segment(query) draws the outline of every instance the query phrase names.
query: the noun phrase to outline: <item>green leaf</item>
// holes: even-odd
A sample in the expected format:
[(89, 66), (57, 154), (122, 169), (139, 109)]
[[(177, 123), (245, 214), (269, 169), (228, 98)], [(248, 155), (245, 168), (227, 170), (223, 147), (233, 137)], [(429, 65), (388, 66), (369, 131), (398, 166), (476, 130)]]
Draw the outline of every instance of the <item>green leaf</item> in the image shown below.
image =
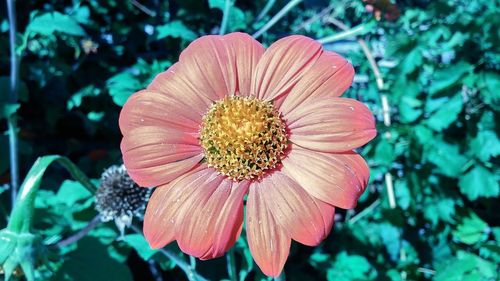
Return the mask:
[(34, 17), (27, 27), (27, 32), (31, 32), (36, 33), (42, 35), (51, 35), (55, 32), (58, 32), (70, 35), (79, 36), (85, 36), (86, 34), (83, 28), (79, 25), (77, 21), (67, 15), (62, 14), (58, 12), (52, 12), (50, 13), (45, 13)]
[(471, 141), (470, 146), (471, 150), (477, 158), (483, 161), (487, 161), (491, 158), (500, 155), (500, 141), (497, 135), (494, 131), (488, 130), (479, 131), (476, 137)]
[(434, 164), (439, 168), (438, 171), (440, 173), (450, 177), (456, 177), (461, 174), (462, 170), (468, 159), (459, 152), (459, 146), (455, 144), (451, 144), (439, 139), (434, 138), (428, 147), (426, 156), (427, 160)]
[(486, 240), (488, 236), (487, 231), (488, 225), (475, 214), (471, 213), (467, 218), (466, 216), (452, 233), (454, 238), (459, 242), (470, 245), (477, 243), (477, 242)]
[(419, 99), (408, 96), (402, 96), (401, 101), (398, 106), (401, 120), (402, 123), (409, 123), (413, 122), (417, 119), (422, 115), (423, 111), (420, 107), (421, 107), (422, 103)]
[(393, 163), (396, 158), (396, 156), (393, 145), (392, 145), (385, 139), (381, 139), (379, 143), (377, 145), (375, 149), (375, 151), (374, 160), (381, 164), (388, 166), (389, 166)]
[(81, 106), (83, 99), (87, 97), (93, 97), (98, 96), (101, 92), (101, 90), (91, 85), (88, 86), (81, 89), (71, 96), (67, 103), (67, 109), (70, 110), (76, 107), (76, 108)]
[(61, 185), (56, 195), (58, 200), (65, 203), (66, 205), (71, 206), (75, 204), (80, 201), (86, 200), (92, 197), (92, 193), (80, 183), (77, 181), (69, 180), (65, 180)]
[(104, 118), (105, 114), (105, 112), (96, 112), (92, 111), (87, 114), (87, 118), (92, 121), (98, 122), (102, 120)]
[(324, 253), (318, 250), (315, 250), (313, 254), (309, 256), (309, 263), (310, 265), (317, 269), (323, 268), (326, 263), (330, 261), (331, 257), (330, 254)]
[(492, 232), (496, 241), (500, 244), (500, 227), (493, 227), (492, 230)]
[(428, 90), (431, 95), (433, 95), (454, 85), (462, 78), (462, 76), (473, 69), (473, 66), (465, 62), (461, 61), (446, 68), (437, 70), (432, 77), (432, 82)]
[(130, 246), (135, 249), (141, 258), (147, 261), (148, 260), (159, 251), (157, 250), (151, 249), (151, 248), (148, 243), (145, 239), (143, 235), (137, 234), (130, 234), (125, 236), (123, 240)]
[(327, 271), (327, 281), (339, 281), (362, 280), (374, 280), (377, 276), (377, 272), (365, 257), (357, 255), (350, 255), (345, 252), (342, 252), (336, 256), (332, 265)]
[(436, 131), (441, 131), (446, 128), (457, 119), (458, 114), (462, 111), (462, 99), (460, 95), (455, 95), (446, 103), (435, 112), (432, 115), (426, 122), (428, 126)]
[(141, 83), (136, 76), (129, 72), (122, 72), (110, 78), (107, 82), (107, 86), (114, 103), (122, 107), (130, 96), (141, 88), (142, 84)]
[(480, 165), (476, 165), (475, 167), (464, 175), (460, 177), (459, 183), (459, 187), (462, 193), (467, 196), (467, 198), (471, 200), (475, 200), (480, 197), (497, 197), (500, 193), (499, 179), (496, 175), (491, 172), (486, 168)]
[(480, 93), (483, 101), (487, 104), (494, 107), (498, 110), (500, 106), (500, 76), (498, 73), (490, 72), (481, 73), (479, 80), (481, 89)]
[(154, 40), (160, 40), (167, 37), (181, 38), (187, 41), (192, 41), (197, 38), (197, 34), (184, 25), (181, 21), (176, 20), (163, 25), (158, 26), (156, 30), (156, 34), (153, 36)]
[(78, 249), (68, 255), (61, 268), (57, 273), (55, 280), (57, 281), (62, 280), (71, 281), (69, 280), (80, 281), (106, 281), (111, 280), (130, 281), (134, 280), (129, 268), (123, 263), (121, 263), (109, 257), (107, 247), (99, 242), (96, 238), (86, 237), (78, 242)]
[(425, 218), (430, 221), (433, 225), (437, 225), (440, 220), (450, 223), (454, 223), (455, 208), (455, 204), (456, 204), (454, 200), (449, 198), (440, 198), (442, 197), (432, 198), (425, 202), (423, 209), (423, 213)]
[(67, 158), (56, 155), (47, 155), (37, 159), (26, 176), (20, 188), (19, 193), (23, 195), (17, 197), (15, 205), (12, 210), (10, 219), (7, 227), (10, 231), (17, 232), (29, 232), (32, 224), (34, 203), (43, 176), (47, 169), (52, 163), (57, 162), (63, 166), (71, 175), (75, 179), (79, 181), (86, 188), (93, 193), (97, 190), (95, 186), (77, 166)]
[(412, 198), (410, 190), (409, 190), (407, 182), (404, 180), (396, 180), (394, 184), (394, 190), (396, 198), (397, 204), (400, 207), (404, 210), (408, 209), (412, 200)]
[(442, 261), (436, 268), (436, 274), (433, 280), (438, 281), (477, 280), (494, 280), (498, 277), (497, 266), (493, 263), (487, 261), (475, 255), (461, 251), (459, 251), (456, 257)]
[(20, 104), (16, 103), (2, 103), (4, 104), (0, 104), (0, 119), (8, 118), (12, 115), (16, 113), (20, 106)]
[(405, 74), (412, 73), (416, 68), (422, 64), (423, 60), (422, 53), (422, 51), (419, 47), (412, 49), (401, 63), (401, 74)]

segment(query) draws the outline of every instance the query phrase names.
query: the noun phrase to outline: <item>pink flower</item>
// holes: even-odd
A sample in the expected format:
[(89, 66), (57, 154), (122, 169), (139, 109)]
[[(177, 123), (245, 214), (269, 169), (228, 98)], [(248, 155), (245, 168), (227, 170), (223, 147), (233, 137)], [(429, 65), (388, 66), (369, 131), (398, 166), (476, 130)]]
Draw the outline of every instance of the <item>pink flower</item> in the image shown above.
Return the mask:
[(277, 41), (267, 49), (247, 34), (234, 33), (223, 36), (204, 36), (194, 41), (182, 53), (178, 62), (155, 78), (148, 88), (132, 95), (123, 108), (120, 117), (120, 127), (124, 136), (121, 145), (125, 165), (131, 177), (141, 186), (158, 186), (150, 200), (145, 214), (144, 233), (151, 247), (160, 248), (175, 240), (183, 252), (202, 259), (209, 259), (221, 256), (235, 243), (242, 230), (244, 206), (246, 204), (246, 233), (250, 249), (257, 264), (266, 275), (275, 276), (280, 274), (289, 253), (291, 239), (306, 245), (318, 245), (329, 233), (332, 227), (335, 207), (353, 208), (367, 185), (369, 170), (363, 158), (353, 151), (375, 137), (376, 133), (373, 115), (366, 106), (356, 100), (338, 97), (352, 84), (354, 72), (352, 65), (336, 53), (324, 51), (318, 42), (303, 36), (290, 36)]

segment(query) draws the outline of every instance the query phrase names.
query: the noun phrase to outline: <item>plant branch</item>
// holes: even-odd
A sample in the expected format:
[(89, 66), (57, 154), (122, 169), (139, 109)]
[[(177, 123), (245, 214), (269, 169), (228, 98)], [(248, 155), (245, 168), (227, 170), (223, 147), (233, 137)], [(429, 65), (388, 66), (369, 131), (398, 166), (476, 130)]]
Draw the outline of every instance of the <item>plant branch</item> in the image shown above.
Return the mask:
[(276, 0), (268, 0), (266, 4), (262, 10), (257, 17), (256, 16), (255, 22), (257, 22), (263, 19), (268, 13), (273, 6), (275, 4)]
[(353, 224), (370, 213), (379, 205), (380, 205), (380, 199), (377, 199), (369, 206), (355, 216), (351, 218), (348, 222), (349, 224)]
[(152, 17), (155, 17), (157, 12), (153, 11), (142, 4), (135, 0), (131, 0), (131, 3), (140, 10), (146, 14)]
[(223, 16), (219, 32), (219, 35), (224, 35), (226, 32), (229, 16), (231, 8), (233, 4), (232, 1), (234, 0), (225, 0), (225, 4), (223, 12)]
[(335, 34), (316, 40), (322, 44), (324, 44), (331, 43), (337, 41), (362, 35), (366, 34), (372, 30), (375, 25), (375, 22), (371, 21), (372, 22), (365, 23), (343, 31), (336, 34)]
[(283, 7), (279, 12), (268, 21), (265, 25), (252, 35), (253, 38), (257, 38), (259, 37), (270, 28), (293, 8), (297, 5), (303, 1), (301, 0), (290, 0), (288, 4)]
[(76, 242), (86, 236), (88, 233), (102, 222), (100, 214), (98, 214), (83, 228), (69, 237), (62, 240), (51, 246), (58, 247), (56, 248), (61, 248), (67, 246)]
[[(166, 257), (176, 263), (176, 265), (184, 271), (189, 280), (208, 281), (208, 280), (199, 274), (183, 259), (174, 253), (164, 248), (158, 249), (158, 251), (164, 255)], [(143, 235), (142, 230), (136, 226), (131, 224), (130, 228), (135, 232), (141, 235)]]
[[(16, 10), (14, 0), (6, 0), (7, 4), (9, 23), (10, 70), (10, 82), (9, 101), (12, 105), (17, 103), (17, 96), (19, 80), (19, 57), (16, 51), (16, 35), (17, 31), (16, 14)], [(7, 120), (8, 124), (9, 142), (10, 176), (11, 174), (11, 199), (12, 207), (14, 207), (15, 202), (19, 185), (19, 170), (18, 147), (17, 122), (17, 118), (14, 112)]]

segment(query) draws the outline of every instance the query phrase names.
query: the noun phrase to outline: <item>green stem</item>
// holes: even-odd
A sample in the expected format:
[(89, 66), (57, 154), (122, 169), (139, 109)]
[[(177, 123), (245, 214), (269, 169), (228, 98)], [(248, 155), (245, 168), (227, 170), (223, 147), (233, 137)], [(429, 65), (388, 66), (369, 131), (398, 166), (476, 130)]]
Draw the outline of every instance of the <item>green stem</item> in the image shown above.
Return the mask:
[(97, 189), (94, 185), (79, 168), (68, 159), (68, 158), (56, 155), (50, 155), (38, 158), (28, 173), (21, 187), (9, 220), (7, 228), (14, 232), (30, 232), (32, 224), (34, 207), (34, 201), (43, 176), (46, 170), (52, 163), (57, 162), (67, 169), (73, 178), (79, 182), (93, 194)]
[[(17, 31), (15, 2), (12, 0), (6, 0), (7, 4), (9, 23), (10, 68), (10, 81), (9, 102), (13, 104), (17, 104), (17, 98), (19, 75), (19, 58), (16, 52), (16, 35)], [(12, 206), (14, 206), (17, 195), (17, 191), (19, 186), (19, 169), (18, 150), (17, 121), (16, 114), (14, 113), (8, 118), (9, 146), (10, 172), (11, 176), (11, 198)]]
[[(196, 258), (193, 256), (189, 255), (190, 267), (190, 268), (192, 272), (196, 271)], [(192, 280), (195, 281), (199, 280), (196, 277), (196, 276), (193, 276)]]
[[(191, 267), (185, 260), (174, 253), (164, 248), (162, 248), (157, 250), (161, 253), (166, 257), (174, 262), (180, 269), (184, 271), (189, 280), (208, 281), (208, 280), (196, 272), (196, 270)], [(138, 234), (143, 235), (142, 230), (138, 227), (134, 225), (131, 225), (131, 229)]]
[(227, 266), (229, 278), (232, 281), (237, 281), (236, 266), (235, 259), (234, 250), (232, 247), (226, 255), (227, 261)]
[(377, 24), (373, 21), (370, 21), (370, 22), (358, 25), (348, 30), (343, 31), (336, 34), (316, 40), (322, 44), (324, 44), (331, 43), (337, 41), (362, 35), (369, 33), (375, 26)]
[(262, 10), (260, 14), (256, 17), (255, 22), (258, 22), (264, 18), (268, 13), (273, 6), (275, 4), (276, 0), (268, 0), (265, 6)]
[(290, 0), (288, 4), (283, 7), (275, 16), (260, 29), (252, 35), (252, 37), (257, 38), (259, 37), (270, 28), (293, 8), (297, 5), (303, 1), (301, 0)]
[(225, 4), (223, 14), (223, 16), (219, 32), (219, 35), (224, 35), (226, 32), (229, 16), (231, 8), (233, 4), (233, 0), (225, 0)]
[(102, 215), (98, 214), (83, 228), (81, 229), (77, 232), (69, 237), (54, 244), (54, 247), (61, 248), (77, 242), (84, 237), (92, 230), (96, 227), (101, 223), (102, 223), (101, 216)]
[(348, 222), (348, 224), (353, 224), (357, 222), (359, 220), (372, 212), (380, 203), (380, 199), (377, 199), (369, 206), (355, 216), (351, 218)]

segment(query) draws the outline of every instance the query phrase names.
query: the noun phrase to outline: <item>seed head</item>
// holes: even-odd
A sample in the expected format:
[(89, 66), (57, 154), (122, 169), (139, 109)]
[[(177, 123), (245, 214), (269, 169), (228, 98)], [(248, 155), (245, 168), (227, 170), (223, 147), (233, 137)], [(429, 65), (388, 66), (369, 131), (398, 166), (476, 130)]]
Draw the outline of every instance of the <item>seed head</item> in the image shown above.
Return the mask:
[(114, 220), (123, 238), (125, 227), (130, 227), (133, 216), (142, 219), (145, 207), (151, 193), (151, 189), (140, 187), (132, 180), (128, 174), (124, 165), (113, 165), (104, 171), (101, 176), (100, 186), (96, 193), (96, 199), (95, 208), (101, 215), (102, 221), (107, 221)]

